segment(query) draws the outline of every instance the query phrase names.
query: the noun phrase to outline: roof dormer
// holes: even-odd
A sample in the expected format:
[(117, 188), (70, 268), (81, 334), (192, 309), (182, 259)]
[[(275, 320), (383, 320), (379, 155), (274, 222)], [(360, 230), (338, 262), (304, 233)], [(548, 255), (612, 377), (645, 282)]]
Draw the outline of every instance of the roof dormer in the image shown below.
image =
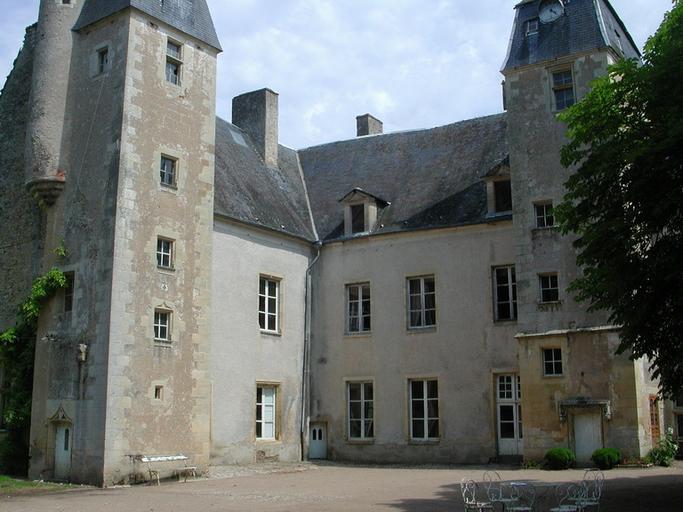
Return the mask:
[(359, 188), (354, 188), (338, 201), (344, 206), (344, 233), (346, 237), (356, 236), (370, 233), (376, 227), (379, 211), (390, 204), (390, 203), (382, 199)]
[(510, 215), (512, 211), (511, 177), (510, 168), (509, 157), (506, 157), (497, 163), (482, 177), (486, 183), (487, 197), (487, 216), (492, 217), (497, 216)]

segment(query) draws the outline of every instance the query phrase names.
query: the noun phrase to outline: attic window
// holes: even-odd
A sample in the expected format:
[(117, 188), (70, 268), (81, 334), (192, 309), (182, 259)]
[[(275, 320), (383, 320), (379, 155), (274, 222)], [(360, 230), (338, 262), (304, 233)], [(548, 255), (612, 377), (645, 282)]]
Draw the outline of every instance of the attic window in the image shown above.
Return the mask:
[(356, 205), (351, 205), (351, 230), (352, 234), (362, 233), (366, 231), (365, 222), (365, 204), (360, 204)]
[(617, 30), (615, 30), (616, 40), (615, 39), (618, 48), (623, 54), (623, 48), (620, 34), (619, 33)]
[(494, 186), (495, 208), (495, 213), (508, 212), (512, 210), (512, 205), (511, 184), (510, 180), (503, 180), (501, 181), (495, 181), (493, 185)]
[(538, 33), (539, 22), (538, 17), (534, 19), (528, 20), (526, 23), (526, 34), (527, 36)]

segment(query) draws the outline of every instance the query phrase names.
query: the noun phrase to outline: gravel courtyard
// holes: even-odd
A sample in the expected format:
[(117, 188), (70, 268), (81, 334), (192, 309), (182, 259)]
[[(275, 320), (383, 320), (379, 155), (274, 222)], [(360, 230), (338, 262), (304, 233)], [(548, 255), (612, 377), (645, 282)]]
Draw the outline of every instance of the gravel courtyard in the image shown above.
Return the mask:
[[(102, 489), (79, 489), (65, 492), (27, 496), (0, 497), (0, 511), (5, 512), (107, 512), (266, 511), (338, 512), (361, 511), (450, 512), (463, 510), (458, 481), (465, 476), (480, 481), (487, 467), (415, 468), (298, 464), (235, 468), (214, 468), (211, 478), (185, 483), (165, 483), (160, 486), (143, 486)], [(683, 465), (674, 468), (620, 469), (605, 472), (606, 480), (602, 512), (683, 511)], [(582, 470), (554, 471), (498, 469), (504, 480), (532, 481), (538, 486), (540, 495), (552, 493), (552, 485), (559, 482), (580, 481), (583, 474)]]

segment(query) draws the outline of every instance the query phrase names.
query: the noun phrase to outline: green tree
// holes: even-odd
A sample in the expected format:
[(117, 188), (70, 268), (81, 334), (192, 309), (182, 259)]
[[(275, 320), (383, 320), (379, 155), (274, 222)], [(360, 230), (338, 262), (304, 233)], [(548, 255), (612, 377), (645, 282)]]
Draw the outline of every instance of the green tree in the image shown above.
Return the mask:
[(557, 212), (562, 232), (576, 234), (577, 262), (584, 274), (570, 286), (579, 301), (589, 302), (591, 310), (609, 310), (612, 323), (622, 326), (620, 352), (631, 353), (633, 358), (648, 357), (663, 392), (671, 397), (683, 388), (683, 4), (676, 0), (656, 33), (646, 43), (642, 64), (625, 58), (610, 68), (608, 76), (598, 79), (585, 99), (559, 117), (567, 124), (569, 143), (561, 150), (562, 165), (578, 169), (566, 183), (567, 193)]

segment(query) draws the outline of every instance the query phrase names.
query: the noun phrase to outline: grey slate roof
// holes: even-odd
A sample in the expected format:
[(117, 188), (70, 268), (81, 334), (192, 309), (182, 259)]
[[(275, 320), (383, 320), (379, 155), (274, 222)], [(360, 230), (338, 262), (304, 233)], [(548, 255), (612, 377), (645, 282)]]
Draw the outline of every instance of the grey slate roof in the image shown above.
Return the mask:
[(178, 29), (219, 50), (221, 48), (206, 0), (86, 0), (79, 17), (73, 29), (78, 30), (129, 7), (135, 8), (169, 25)]
[[(508, 54), (502, 70), (505, 70), (554, 59), (564, 56), (610, 46), (620, 53), (616, 40), (615, 28), (621, 35), (624, 56), (636, 58), (640, 55), (631, 37), (607, 0), (574, 0), (565, 3), (566, 15), (549, 24), (539, 23), (538, 34), (526, 35), (526, 22), (537, 17), (540, 0), (528, 0), (517, 5), (515, 21)], [(603, 33), (602, 17), (604, 23), (607, 34)]]
[(227, 121), (217, 118), (216, 127), (216, 152), (214, 209), (216, 214), (243, 222), (290, 234), (311, 241), (315, 241), (315, 232), (312, 225), (302, 176), (296, 151), (280, 145), (278, 156), (279, 163), (278, 168), (267, 168), (247, 134)]
[(375, 233), (384, 233), (467, 224), (487, 221), (486, 188), (482, 176), (507, 156), (506, 123), (505, 113), (465, 121), (437, 128), (364, 137), (312, 147), (299, 152), (318, 234), (323, 241), (343, 237), (343, 209), (338, 200), (351, 189), (358, 188), (392, 203), (382, 210)]

